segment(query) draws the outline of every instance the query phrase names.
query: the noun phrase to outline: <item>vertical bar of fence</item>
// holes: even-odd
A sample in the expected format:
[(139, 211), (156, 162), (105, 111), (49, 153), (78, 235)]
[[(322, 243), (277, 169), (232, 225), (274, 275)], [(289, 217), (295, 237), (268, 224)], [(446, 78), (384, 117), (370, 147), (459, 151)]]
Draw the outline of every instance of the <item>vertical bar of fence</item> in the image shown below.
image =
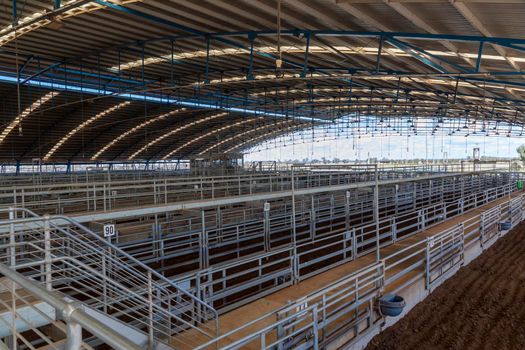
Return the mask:
[(295, 248), (296, 245), (296, 229), (295, 216), (296, 212), (295, 203), (295, 181), (294, 168), (292, 165), (291, 178), (291, 183), (292, 203), (292, 243)]
[[(314, 305), (312, 309), (312, 315), (313, 321), (312, 319), (313, 331), (313, 350), (317, 350), (319, 345), (319, 336), (318, 332), (319, 332), (318, 318), (318, 314), (317, 305)], [(324, 294), (323, 297), (324, 299)]]
[(350, 207), (349, 209), (350, 203), (350, 191), (346, 191), (345, 194), (345, 230), (348, 231), (349, 231), (350, 227), (349, 219), (350, 213)]
[(51, 260), (51, 247), (50, 228), (49, 215), (44, 215), (44, 243), (45, 265), (45, 281), (46, 289), (50, 291), (52, 290), (52, 274), (51, 267), (52, 269)]
[(296, 245), (296, 221), (295, 223), (296, 218), (295, 195), (295, 180), (294, 167), (292, 164), (291, 169), (291, 183), (292, 205), (292, 216), (291, 220), (292, 228), (292, 246), (294, 255), (293, 259), (295, 262), (294, 274), (293, 274), (292, 278), (294, 285), (298, 279), (298, 261)]
[(200, 260), (200, 268), (203, 269), (208, 267), (209, 260), (208, 253), (208, 240), (206, 228), (205, 215), (205, 211), (201, 209), (201, 223), (200, 244), (201, 249)]
[(374, 196), (374, 217), (376, 233), (376, 261), (380, 261), (380, 243), (379, 220), (379, 193), (378, 176), (378, 165), (376, 162), (375, 167), (375, 173)]
[(425, 266), (425, 271), (426, 287), (428, 291), (430, 284), (430, 254), (431, 254), (430, 250), (430, 246), (432, 238), (433, 237), (427, 237), (426, 241), (425, 258), (426, 261)]
[(15, 226), (14, 222), (15, 216), (15, 209), (13, 208), (9, 208), (9, 212), (10, 228), (9, 242), (10, 262), (10, 266), (13, 267), (16, 265), (16, 248), (15, 243), (16, 245), (15, 232)]
[(81, 349), (82, 337), (82, 330), (81, 325), (76, 322), (69, 320), (67, 324), (67, 340), (66, 349), (69, 350), (79, 350)]
[(263, 206), (264, 218), (263, 228), (264, 230), (264, 251), (266, 252), (270, 251), (271, 247), (270, 246), (270, 224), (269, 220), (270, 204), (269, 202), (265, 202)]
[(107, 258), (105, 253), (102, 257), (102, 265), (103, 285), (103, 301), (104, 303), (103, 308), (105, 313), (109, 312), (108, 311), (108, 299), (107, 301), (108, 296), (107, 281), (108, 277), (106, 265), (106, 260)]
[(154, 338), (153, 317), (153, 299), (152, 282), (152, 278), (151, 271), (148, 271), (147, 275), (148, 279), (148, 313), (149, 317), (148, 324), (148, 349), (154, 349)]
[[(16, 293), (16, 283), (12, 280), (11, 287), (11, 308), (12, 312), (11, 323), (11, 337), (7, 339), (10, 340), (9, 349), (17, 350), (17, 330), (16, 321), (17, 309), (17, 305), (15, 297)], [(14, 255), (11, 255), (11, 266), (14, 266), (15, 258), (14, 260)], [(14, 250), (14, 244), (10, 246), (11, 254), (13, 254)], [(13, 208), (10, 208), (9, 215), (11, 219), (11, 217)], [(14, 226), (10, 231), (14, 232)], [(10, 235), (14, 237), (14, 234)]]

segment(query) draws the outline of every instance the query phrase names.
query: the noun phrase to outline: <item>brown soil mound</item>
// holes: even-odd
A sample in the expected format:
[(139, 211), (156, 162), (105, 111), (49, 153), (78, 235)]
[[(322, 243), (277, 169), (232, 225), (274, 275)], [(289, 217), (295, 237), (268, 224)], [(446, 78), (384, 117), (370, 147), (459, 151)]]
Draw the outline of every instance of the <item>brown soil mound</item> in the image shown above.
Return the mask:
[(400, 321), (372, 339), (367, 348), (382, 350), (394, 349), (398, 350), (411, 349), (425, 350), (430, 349), (525, 349), (525, 223), (522, 223), (497, 242), (484, 253), (445, 282), (421, 303), (416, 306)]

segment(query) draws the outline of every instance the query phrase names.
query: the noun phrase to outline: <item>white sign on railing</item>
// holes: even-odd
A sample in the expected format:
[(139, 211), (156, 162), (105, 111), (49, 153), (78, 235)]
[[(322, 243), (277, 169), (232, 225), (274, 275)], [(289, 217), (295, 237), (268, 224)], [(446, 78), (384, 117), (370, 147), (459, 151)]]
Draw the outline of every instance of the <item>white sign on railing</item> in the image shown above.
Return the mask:
[(116, 231), (115, 224), (105, 224), (103, 227), (103, 231), (104, 237), (112, 237), (116, 235)]

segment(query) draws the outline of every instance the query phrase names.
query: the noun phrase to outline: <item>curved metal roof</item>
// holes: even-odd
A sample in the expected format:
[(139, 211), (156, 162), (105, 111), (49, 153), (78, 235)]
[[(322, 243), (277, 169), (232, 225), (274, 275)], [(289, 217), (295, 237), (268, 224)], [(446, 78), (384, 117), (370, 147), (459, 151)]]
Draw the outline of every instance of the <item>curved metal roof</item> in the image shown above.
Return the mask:
[[(138, 1), (126, 0), (16, 1), (15, 12), (11, 2), (0, 4), (0, 93), (3, 113), (0, 122), (0, 160), (7, 161), (39, 158), (49, 161), (150, 159), (181, 158), (213, 152), (240, 151), (274, 136), (335, 121), (343, 115), (435, 117), (496, 120), (519, 124), (523, 122), (525, 83), (522, 70), (525, 66), (525, 2), (473, 0), (460, 1), (282, 0), (280, 31), (277, 27), (277, 0)], [(283, 61), (281, 69), (275, 66), (279, 56)]]

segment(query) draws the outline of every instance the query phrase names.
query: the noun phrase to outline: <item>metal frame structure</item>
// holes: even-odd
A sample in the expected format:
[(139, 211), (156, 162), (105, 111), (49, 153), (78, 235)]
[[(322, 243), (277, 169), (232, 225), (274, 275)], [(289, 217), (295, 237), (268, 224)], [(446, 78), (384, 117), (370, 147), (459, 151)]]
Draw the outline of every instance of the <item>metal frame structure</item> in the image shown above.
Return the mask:
[[(509, 169), (483, 169), (482, 162), (399, 167), (364, 164), (333, 166), (258, 164), (243, 170), (242, 151), (345, 136), (355, 141), (362, 137), (445, 135), (523, 136), (525, 103), (525, 46), (522, 2), (513, 0), (491, 3), (481, 0), (445, 1), (416, 6), (411, 1), (353, 0), (261, 0), (215, 1), (57, 0), (11, 0), (0, 14), (0, 182), (0, 347), (90, 349), (105, 346), (119, 349), (232, 349), (250, 347), (265, 349), (321, 349), (336, 341), (352, 345), (384, 319), (377, 309), (379, 296), (419, 284), (430, 293), (477, 252), (485, 250), (502, 235), (502, 222), (514, 226), (522, 221), (525, 198), (513, 184), (524, 176)], [(374, 262), (222, 335), (219, 319), (228, 311), (346, 264), (359, 265), (359, 258), (375, 252)], [(427, 238), (428, 229), (453, 218), (460, 223)], [(412, 244), (396, 245), (410, 237)], [(471, 210), (487, 206), (477, 215)]]
[[(69, 300), (81, 301), (83, 310), (105, 326), (126, 333), (126, 338), (138, 345), (159, 349), (159, 342), (169, 345), (172, 334), (191, 328), (196, 329), (203, 337), (213, 338), (218, 335), (218, 316), (215, 310), (169, 280), (83, 226), (66, 217), (41, 217), (25, 209), (10, 208), (1, 210), (8, 213), (11, 220), (0, 223), (8, 228), (2, 236), (2, 263), (5, 267), (22, 274), (47, 290)], [(22, 325), (12, 326), (18, 329), (32, 329), (40, 326), (27, 319)], [(53, 302), (52, 306), (68, 313), (67, 306)], [(57, 219), (69, 221), (69, 226), (57, 225)], [(17, 213), (25, 213), (28, 218), (16, 219)], [(194, 339), (188, 338), (183, 341), (186, 345), (194, 343)], [(36, 286), (32, 292), (35, 297), (40, 297)], [(80, 349), (79, 344), (70, 349)], [(117, 345), (120, 338), (116, 337)], [(75, 337), (79, 336), (77, 329)]]
[[(107, 325), (109, 321), (100, 314), (110, 316), (128, 334), (137, 334), (139, 345), (144, 343), (197, 347), (224, 339), (217, 335), (219, 314), (296, 283), (376, 250), (378, 243), (383, 247), (412, 236), (436, 224), (502, 197), (510, 196), (514, 182), (521, 177), (519, 173), (504, 174), (487, 172), (442, 174), (414, 173), (413, 169), (370, 171), (370, 165), (350, 174), (344, 167), (298, 167), (291, 173), (280, 174), (284, 187), (269, 193), (273, 198), (258, 197), (268, 192), (269, 174), (255, 174), (261, 193), (229, 197), (204, 196), (196, 210), (156, 208), (164, 212), (164, 217), (148, 214), (129, 214), (121, 219), (133, 222), (128, 233), (123, 225), (116, 224), (120, 234), (110, 242), (86, 227), (64, 216), (38, 216), (27, 210), (5, 209), (9, 219), (0, 223), (4, 246), (4, 262), (46, 288), (83, 302), (83, 308)], [(374, 298), (385, 280), (386, 265), (374, 283), (365, 282), (359, 287), (374, 286), (370, 293), (358, 293), (363, 303), (353, 304), (349, 281), (334, 284), (333, 290), (314, 295), (300, 306), (279, 313), (277, 324), (253, 335), (247, 342), (256, 338), (269, 341), (268, 335), (277, 332), (279, 341), (306, 347), (327, 342), (348, 329), (337, 317), (343, 317), (323, 295), (339, 295), (348, 301), (347, 311), (355, 312), (355, 321), (373, 324), (377, 319), (374, 313)], [(427, 255), (439, 277), (449, 270), (449, 256), (453, 257), (452, 266), (457, 266), (456, 255), (448, 251), (451, 244), (443, 238), (437, 252)], [(512, 208), (501, 213), (516, 212), (517, 202), (512, 202)], [(252, 192), (254, 175), (246, 175)], [(325, 300), (312, 309), (310, 302), (316, 303), (319, 297)], [(320, 331), (319, 336), (304, 338), (304, 331), (311, 335)], [(432, 286), (445, 277), (431, 278)], [(183, 184), (193, 178), (175, 178)], [(97, 233), (102, 227), (89, 223)], [(453, 241), (452, 247), (463, 247)], [(293, 310), (302, 310), (298, 316)], [(114, 217), (118, 221), (118, 210)]]
[[(287, 169), (278, 173), (246, 173), (242, 172), (237, 175), (195, 176), (181, 176), (177, 174), (159, 172), (155, 173), (143, 172), (120, 173), (100, 172), (59, 176), (4, 177), (4, 186), (0, 187), (0, 203), (5, 206), (22, 206), (34, 210), (44, 210), (48, 213), (58, 214), (120, 209), (147, 204), (156, 205), (187, 201), (195, 199), (206, 200), (259, 194), (263, 195), (278, 192), (267, 199), (280, 196), (279, 192), (292, 190), (292, 179), (295, 179), (294, 189), (300, 191), (324, 187), (337, 186), (341, 187), (374, 180), (374, 173), (369, 171), (370, 166), (356, 164), (337, 167), (332, 166), (296, 167), (295, 175)], [(446, 176), (452, 176), (468, 170), (465, 165), (457, 164), (397, 167), (382, 166), (378, 180), (384, 181), (425, 176), (439, 176), (442, 172)]]
[[(372, 1), (378, 13), (366, 4), (341, 0), (333, 2), (286, 0), (278, 16), (284, 25), (276, 32), (273, 17), (278, 9), (265, 1), (242, 2), (235, 8), (225, 2), (193, 4), (172, 0), (176, 13), (169, 6), (156, 3), (149, 5), (134, 1), (75, 1), (62, 6), (29, 3), (26, 17), (17, 12), (18, 6), (15, 0), (11, 6), (14, 15), (1, 17), (0, 39), (4, 52), (0, 67), (0, 87), (8, 94), (16, 84), (16, 102), (8, 100), (10, 114), (5, 123), (14, 122), (0, 148), (11, 149), (4, 160), (21, 161), (39, 157), (48, 161), (144, 159), (153, 160), (165, 158), (184, 159), (205, 153), (219, 153), (231, 150), (243, 151), (266, 140), (304, 130), (338, 124), (334, 131), (354, 126), (357, 131), (374, 119), (374, 129), (385, 123), (393, 134), (412, 132), (411, 121), (423, 118), (434, 120), (430, 132), (448, 122), (469, 128), (475, 122), (484, 125), (477, 131), (492, 134), (492, 122), (499, 134), (518, 124), (508, 135), (521, 135), (524, 88), (522, 67), (525, 41), (494, 25), (500, 11), (509, 13), (502, 18), (510, 26), (521, 27), (521, 22), (512, 9), (522, 5), (512, 2), (498, 3), (498, 12), (487, 2), (444, 2), (430, 13), (402, 2), (390, 3)], [(49, 134), (33, 130), (19, 144), (11, 131), (25, 124), (27, 130), (37, 117), (36, 110), (46, 129), (54, 129)], [(112, 31), (96, 36), (87, 29), (110, 19)], [(175, 142), (169, 142), (168, 134), (197, 121), (203, 122), (181, 133)], [(217, 124), (206, 119), (212, 113), (225, 113), (224, 122)], [(75, 46), (64, 43), (64, 36), (81, 33)], [(129, 24), (138, 22), (148, 29), (139, 35)], [(104, 147), (124, 133), (126, 138), (105, 151)], [(37, 104), (50, 90), (57, 92), (48, 102)], [(180, 111), (184, 123), (173, 122)], [(68, 115), (68, 124), (60, 125), (63, 115)], [(147, 144), (158, 139), (156, 146), (149, 149)], [(50, 43), (42, 51), (42, 42)], [(226, 124), (232, 128), (213, 127)], [(27, 108), (36, 102), (37, 108)]]
[[(76, 350), (90, 348), (87, 344), (82, 342), (83, 338), (82, 331), (87, 330), (96, 338), (117, 350), (141, 350), (137, 345), (105, 325), (84, 311), (83, 307), (73, 302), (66, 302), (60, 294), (49, 291), (28, 278), (0, 263), (0, 271), (5, 279), (9, 280), (11, 285), (10, 291), (14, 307), (12, 309), (3, 303), (3, 307), (7, 306), (7, 310), (11, 315), (11, 322), (16, 316), (16, 321), (9, 324), (2, 318), (2, 327), (11, 328), (12, 336), (7, 338), (12, 349), (17, 349), (16, 343), (20, 340), (29, 345), (34, 340), (28, 339), (18, 329), (34, 329), (38, 326), (25, 318), (29, 314), (41, 316), (45, 324), (53, 324), (60, 331), (66, 333), (67, 337), (65, 341), (60, 343), (70, 350)], [(22, 288), (31, 296), (49, 305), (55, 310), (51, 312), (51, 318), (43, 312), (42, 305), (34, 305), (34, 300), (20, 292), (18, 288)], [(53, 340), (41, 333), (35, 332), (41, 337), (44, 344), (49, 345), (57, 344)], [(64, 328), (60, 321), (66, 323)]]
[[(287, 348), (289, 340), (295, 344), (305, 344), (315, 349), (322, 347), (337, 337), (323, 339), (323, 335), (330, 332), (331, 322), (341, 325), (345, 335), (345, 345), (349, 346), (362, 338), (360, 336), (383, 319), (377, 310), (379, 297), (387, 290), (395, 293), (416, 283), (422, 278), (427, 280), (426, 290), (430, 291), (453, 274), (454, 268), (461, 266), (466, 249), (478, 245), (482, 250), (480, 226), (482, 213), (462, 222), (456, 227), (439, 233), (431, 238), (426, 238), (384, 257), (380, 262), (376, 262), (328, 286), (319, 289), (309, 296), (292, 301), (287, 305), (255, 319), (245, 326), (237, 328), (206, 344), (202, 345), (199, 349), (219, 348), (224, 350), (237, 348), (239, 344), (247, 346), (260, 346), (266, 350), (264, 339), (270, 331), (275, 342), (271, 345)], [(342, 304), (333, 304), (339, 312), (323, 313), (316, 318), (305, 316), (326, 309), (325, 303), (329, 303), (334, 293)], [(280, 336), (278, 330), (283, 322), (290, 322), (291, 326), (290, 338)], [(368, 288), (369, 293), (363, 293), (356, 297), (357, 288)], [(512, 221), (512, 217), (507, 210), (502, 220)], [(525, 199), (523, 194), (516, 197), (523, 207)], [(250, 327), (250, 335), (243, 334), (244, 327)], [(340, 291), (333, 287), (349, 284)], [(507, 209), (510, 200), (500, 204)], [(378, 273), (362, 279), (364, 276), (373, 272)], [(499, 231), (497, 237), (501, 237), (503, 232)], [(407, 266), (398, 271), (398, 266)], [(411, 262), (408, 266), (401, 264)], [(286, 318), (282, 318), (283, 312)], [(225, 339), (236, 339), (231, 341)], [(239, 332), (239, 336), (235, 336)]]

